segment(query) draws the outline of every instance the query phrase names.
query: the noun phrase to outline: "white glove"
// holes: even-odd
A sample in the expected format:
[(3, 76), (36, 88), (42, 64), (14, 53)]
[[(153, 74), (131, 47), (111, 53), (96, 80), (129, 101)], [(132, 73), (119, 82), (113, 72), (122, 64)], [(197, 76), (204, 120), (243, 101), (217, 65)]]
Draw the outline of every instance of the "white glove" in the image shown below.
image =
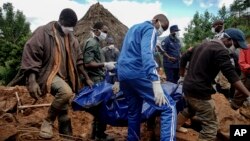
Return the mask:
[(159, 106), (163, 105), (167, 103), (166, 98), (164, 94), (163, 89), (162, 89), (160, 81), (153, 81), (152, 83), (153, 85), (154, 98), (155, 97), (154, 99), (157, 106), (158, 104)]
[(104, 67), (108, 70), (113, 70), (115, 67), (116, 62), (104, 62)]
[(115, 82), (113, 86), (112, 87), (113, 93), (116, 94), (120, 91), (120, 87), (119, 82)]
[(184, 77), (180, 76), (180, 77), (177, 83), (179, 83), (177, 84), (183, 83), (184, 79)]

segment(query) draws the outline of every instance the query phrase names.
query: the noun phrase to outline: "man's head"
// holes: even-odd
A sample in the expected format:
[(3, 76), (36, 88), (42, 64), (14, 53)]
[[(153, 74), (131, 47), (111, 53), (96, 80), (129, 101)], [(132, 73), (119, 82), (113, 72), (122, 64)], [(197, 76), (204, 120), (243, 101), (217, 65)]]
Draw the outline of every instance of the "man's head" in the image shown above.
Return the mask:
[(59, 19), (59, 23), (61, 27), (63, 32), (66, 34), (70, 33), (68, 32), (73, 32), (73, 28), (76, 24), (78, 19), (77, 20), (77, 16), (76, 14), (72, 9), (68, 8), (64, 9), (63, 9), (60, 14)]
[(94, 34), (94, 36), (98, 37), (99, 40), (105, 40), (107, 36), (108, 31), (108, 27), (101, 22), (97, 22), (97, 24), (96, 22), (92, 28), (92, 30)]
[(168, 29), (169, 23), (168, 19), (165, 15), (161, 14), (159, 14), (155, 16), (154, 17), (152, 21), (152, 22), (154, 26), (157, 30), (158, 36), (159, 36), (165, 31)]
[(218, 20), (214, 21), (212, 25), (212, 29), (211, 29), (213, 33), (219, 33), (224, 30), (224, 22), (221, 20)]
[(179, 37), (179, 32), (180, 30), (177, 25), (172, 25), (170, 28), (170, 34), (171, 34), (176, 37)]
[(225, 46), (229, 48), (229, 47), (234, 46), (235, 48), (239, 48), (246, 49), (247, 47), (247, 46), (244, 33), (240, 30), (235, 28), (228, 28), (230, 29), (226, 29), (223, 34), (222, 40), (225, 45)]

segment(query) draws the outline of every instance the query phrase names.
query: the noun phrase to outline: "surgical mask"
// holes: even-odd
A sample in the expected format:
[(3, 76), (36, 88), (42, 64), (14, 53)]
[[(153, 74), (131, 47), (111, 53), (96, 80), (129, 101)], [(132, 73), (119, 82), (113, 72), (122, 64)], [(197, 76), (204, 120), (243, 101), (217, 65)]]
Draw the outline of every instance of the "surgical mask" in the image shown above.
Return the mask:
[(99, 40), (105, 40), (107, 36), (107, 33), (105, 33), (101, 31), (100, 30), (101, 33), (99, 37), (98, 36)]
[(162, 34), (164, 31), (161, 25), (161, 22), (159, 20), (159, 24), (160, 26), (157, 30), (157, 32), (158, 36), (162, 35)]
[(176, 39), (177, 38), (179, 38), (180, 37), (180, 33), (179, 32), (175, 32)]
[(68, 34), (71, 32), (73, 32), (73, 27), (66, 27), (61, 25), (62, 31), (65, 32), (63, 33), (67, 35)]
[(215, 27), (212, 27), (211, 30), (212, 33), (215, 33)]
[(113, 44), (111, 46), (110, 44), (108, 48), (110, 49), (114, 49), (115, 48)]

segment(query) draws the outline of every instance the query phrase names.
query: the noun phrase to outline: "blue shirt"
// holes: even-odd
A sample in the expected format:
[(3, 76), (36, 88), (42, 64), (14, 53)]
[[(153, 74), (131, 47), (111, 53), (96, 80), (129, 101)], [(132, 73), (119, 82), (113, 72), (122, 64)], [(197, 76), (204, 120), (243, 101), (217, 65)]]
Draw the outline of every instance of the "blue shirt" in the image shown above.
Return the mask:
[(157, 64), (154, 59), (154, 52), (156, 45), (157, 33), (155, 28), (150, 21), (148, 21), (132, 26), (128, 31), (124, 39), (121, 52), (118, 60), (117, 69), (118, 77), (119, 81), (132, 79), (139, 78), (146, 78), (152, 81), (154, 81), (159, 80), (159, 76), (156, 69), (157, 65)]

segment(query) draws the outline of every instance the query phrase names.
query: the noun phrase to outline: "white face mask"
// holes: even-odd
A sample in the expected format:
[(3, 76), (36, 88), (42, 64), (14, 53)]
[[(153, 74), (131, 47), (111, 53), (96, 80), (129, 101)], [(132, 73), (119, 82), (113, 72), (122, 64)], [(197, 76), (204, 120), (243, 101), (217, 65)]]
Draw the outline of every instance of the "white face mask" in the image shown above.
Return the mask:
[(178, 30), (177, 32), (175, 32), (176, 39), (177, 38), (181, 37), (180, 36), (180, 34)]
[(99, 37), (98, 36), (99, 40), (105, 40), (107, 36), (107, 33), (105, 33), (101, 31), (100, 30), (101, 33)]
[(115, 48), (113, 44), (111, 45), (109, 45), (109, 49), (114, 49)]
[(215, 33), (215, 27), (212, 27), (211, 29), (212, 33)]
[(159, 20), (159, 24), (160, 26), (157, 30), (158, 36), (161, 36), (164, 31), (161, 25), (161, 22)]
[(68, 34), (71, 32), (73, 32), (73, 27), (66, 27), (61, 25), (62, 31), (65, 32), (63, 33), (67, 35)]

